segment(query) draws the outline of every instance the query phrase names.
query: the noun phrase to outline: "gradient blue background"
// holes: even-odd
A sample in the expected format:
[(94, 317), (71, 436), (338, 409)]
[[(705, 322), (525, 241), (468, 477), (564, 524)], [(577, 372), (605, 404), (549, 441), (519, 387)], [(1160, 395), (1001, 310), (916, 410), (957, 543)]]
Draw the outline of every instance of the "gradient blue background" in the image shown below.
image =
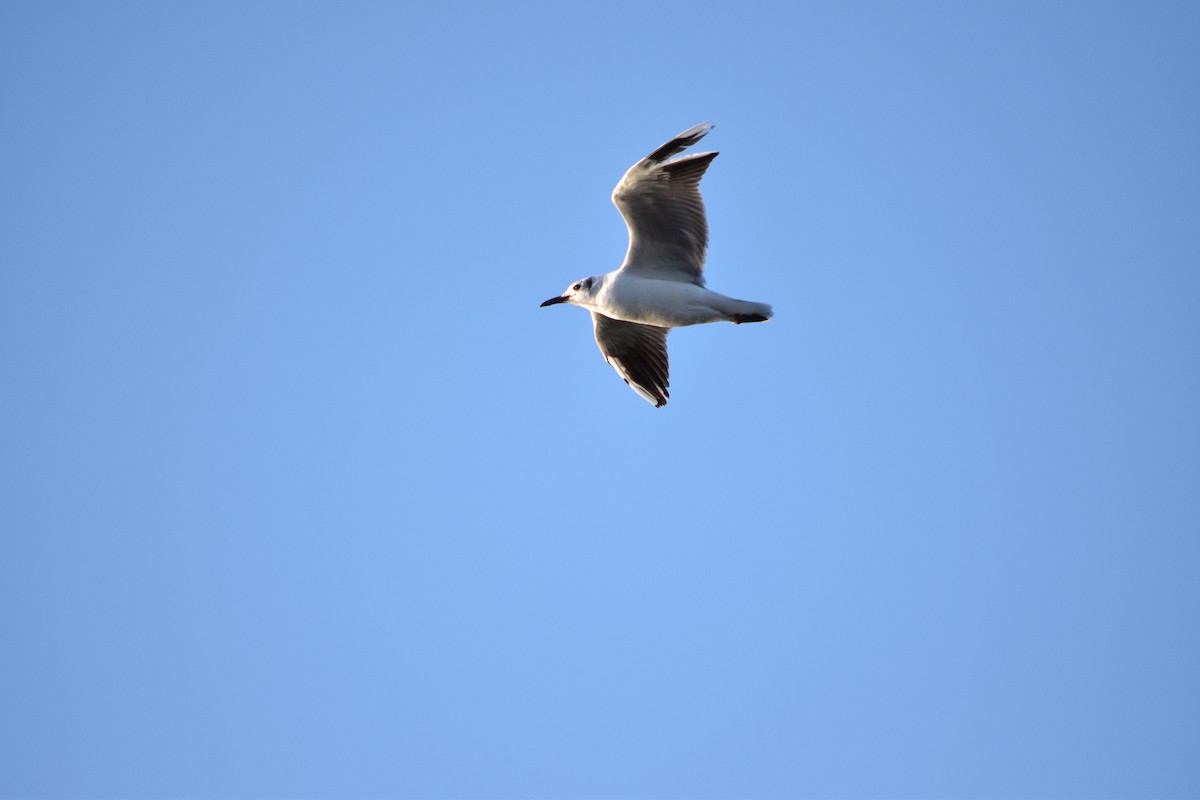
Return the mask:
[[(0, 7), (0, 793), (6, 797), (791, 798), (1153, 798), (1200, 797), (1200, 6), (1193, 3), (570, 4), (6, 3)], [(585, 312), (537, 306), (575, 279), (617, 267), (627, 242), (609, 192), (626, 167), (672, 135), (706, 118), (718, 126), (703, 145), (722, 151), (704, 183), (711, 223), (710, 286), (776, 306), (771, 324), (684, 329), (671, 335), (672, 403), (658, 411), (632, 393), (598, 355)]]

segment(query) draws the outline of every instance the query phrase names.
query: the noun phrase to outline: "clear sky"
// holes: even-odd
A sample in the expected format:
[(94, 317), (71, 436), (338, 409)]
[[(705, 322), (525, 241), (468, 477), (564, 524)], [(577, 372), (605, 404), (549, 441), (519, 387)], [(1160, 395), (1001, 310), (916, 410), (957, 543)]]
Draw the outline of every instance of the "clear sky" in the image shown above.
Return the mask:
[[(0, 4), (0, 797), (28, 798), (1200, 798), (1200, 5), (1183, 3), (53, 3)], [(703, 183), (711, 221), (710, 287), (775, 306), (771, 323), (683, 328), (671, 334), (672, 403), (658, 411), (629, 390), (598, 354), (586, 312), (537, 306), (576, 279), (618, 266), (627, 233), (608, 195), (625, 169), (664, 140), (705, 119), (717, 125), (702, 146), (721, 151)]]

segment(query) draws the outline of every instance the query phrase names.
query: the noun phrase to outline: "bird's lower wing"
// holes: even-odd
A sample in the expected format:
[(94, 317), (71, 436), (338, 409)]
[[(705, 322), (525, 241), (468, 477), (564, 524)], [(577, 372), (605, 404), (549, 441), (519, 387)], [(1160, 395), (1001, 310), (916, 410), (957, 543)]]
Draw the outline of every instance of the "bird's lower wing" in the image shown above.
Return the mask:
[(592, 311), (595, 338), (601, 352), (607, 361), (633, 390), (657, 407), (663, 407), (668, 401), (669, 370), (666, 340), (668, 328), (616, 320)]

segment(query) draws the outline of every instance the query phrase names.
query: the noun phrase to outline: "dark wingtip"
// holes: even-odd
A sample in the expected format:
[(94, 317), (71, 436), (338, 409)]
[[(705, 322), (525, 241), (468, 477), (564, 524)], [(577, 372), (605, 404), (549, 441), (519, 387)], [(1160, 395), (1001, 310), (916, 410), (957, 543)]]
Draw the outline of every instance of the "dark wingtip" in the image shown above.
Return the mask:
[(681, 133), (652, 152), (647, 158), (654, 162), (661, 162), (673, 155), (697, 143), (716, 126), (707, 122), (703, 122)]

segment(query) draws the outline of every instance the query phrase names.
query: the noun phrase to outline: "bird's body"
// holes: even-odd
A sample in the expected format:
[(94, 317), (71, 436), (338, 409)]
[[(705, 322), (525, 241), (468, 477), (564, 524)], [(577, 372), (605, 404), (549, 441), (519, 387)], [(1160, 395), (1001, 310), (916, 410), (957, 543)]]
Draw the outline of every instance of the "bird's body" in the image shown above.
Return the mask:
[(770, 307), (763, 304), (736, 300), (693, 283), (642, 277), (624, 270), (617, 270), (599, 277), (594, 285), (594, 295), (589, 301), (580, 304), (614, 319), (643, 324), (671, 328), (721, 321), (736, 321), (737, 316), (770, 315)]
[(576, 282), (561, 295), (544, 302), (543, 306), (569, 302), (591, 310), (596, 341), (606, 359), (638, 394), (660, 407), (667, 403), (668, 369), (666, 335), (671, 328), (721, 321), (737, 323), (767, 321), (772, 315), (771, 305), (730, 298), (705, 288), (703, 272), (707, 243), (707, 224), (699, 187), (700, 179), (717, 153), (702, 153), (666, 160), (701, 139), (713, 127), (704, 122), (675, 137), (629, 169), (613, 191), (613, 200), (626, 221), (631, 241), (623, 264), (615, 271)]

